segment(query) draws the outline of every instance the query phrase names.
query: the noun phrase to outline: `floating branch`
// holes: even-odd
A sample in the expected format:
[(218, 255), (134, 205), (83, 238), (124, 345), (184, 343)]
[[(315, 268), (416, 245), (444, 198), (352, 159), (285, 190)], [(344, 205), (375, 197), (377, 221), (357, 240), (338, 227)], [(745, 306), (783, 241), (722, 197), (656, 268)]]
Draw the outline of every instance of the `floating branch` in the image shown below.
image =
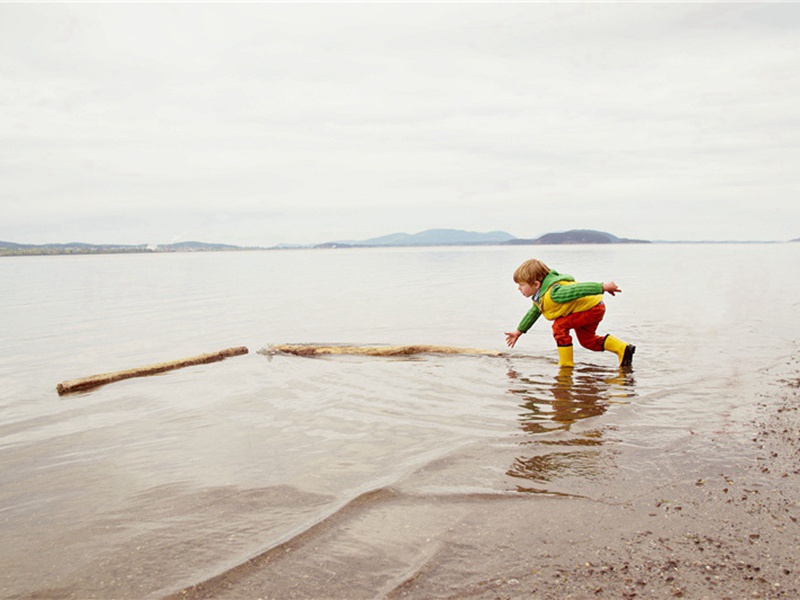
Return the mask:
[(432, 345), (373, 346), (327, 345), (303, 344), (285, 344), (270, 346), (259, 351), (260, 354), (269, 355), (284, 354), (309, 357), (325, 355), (357, 355), (380, 356), (405, 356), (419, 354), (451, 354), (474, 355), (503, 356), (502, 352), (491, 350)]
[(236, 347), (215, 352), (168, 362), (127, 370), (95, 375), (63, 382), (57, 385), (57, 392), (61, 395), (88, 389), (129, 378), (152, 375), (180, 368), (220, 361), (228, 357), (247, 354), (249, 350), (245, 347)]

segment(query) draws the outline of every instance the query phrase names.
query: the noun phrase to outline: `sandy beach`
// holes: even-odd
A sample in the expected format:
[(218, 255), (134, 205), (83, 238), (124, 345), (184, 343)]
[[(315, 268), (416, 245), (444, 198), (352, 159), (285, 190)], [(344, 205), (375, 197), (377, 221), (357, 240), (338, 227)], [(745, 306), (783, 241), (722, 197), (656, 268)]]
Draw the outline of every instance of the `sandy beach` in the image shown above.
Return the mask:
[[(703, 464), (662, 478), (654, 477), (643, 486), (611, 481), (602, 497), (544, 494), (438, 496), (424, 490), (425, 474), (418, 474), (401, 485), (365, 494), (318, 526), (230, 571), (175, 594), (172, 598), (640, 598), (795, 598), (800, 596), (800, 570), (795, 566), (800, 544), (797, 503), (800, 493), (797, 458), (800, 451), (799, 385), (797, 360), (791, 360), (759, 401), (759, 417), (752, 425), (751, 441), (735, 465)], [(723, 431), (714, 443), (725, 443)]]

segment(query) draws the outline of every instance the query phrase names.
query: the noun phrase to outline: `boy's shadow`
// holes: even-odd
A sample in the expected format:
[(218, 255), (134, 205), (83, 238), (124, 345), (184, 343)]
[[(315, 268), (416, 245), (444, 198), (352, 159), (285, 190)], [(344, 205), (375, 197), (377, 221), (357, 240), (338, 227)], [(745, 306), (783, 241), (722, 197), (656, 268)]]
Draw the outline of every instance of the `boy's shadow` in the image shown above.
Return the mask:
[[(507, 374), (511, 382), (510, 392), (521, 399), (519, 419), (520, 427), (527, 435), (522, 445), (537, 454), (517, 457), (507, 472), (510, 476), (538, 482), (549, 481), (555, 477), (569, 475), (590, 476), (601, 473), (600, 448), (604, 443), (604, 427), (599, 422), (597, 428), (582, 427), (577, 431), (570, 431), (574, 424), (586, 419), (602, 416), (611, 404), (628, 402), (635, 395), (633, 373), (628, 369), (612, 370), (589, 365), (578, 368), (560, 368), (555, 377), (525, 377), (511, 366)], [(519, 491), (545, 491), (518, 486)]]

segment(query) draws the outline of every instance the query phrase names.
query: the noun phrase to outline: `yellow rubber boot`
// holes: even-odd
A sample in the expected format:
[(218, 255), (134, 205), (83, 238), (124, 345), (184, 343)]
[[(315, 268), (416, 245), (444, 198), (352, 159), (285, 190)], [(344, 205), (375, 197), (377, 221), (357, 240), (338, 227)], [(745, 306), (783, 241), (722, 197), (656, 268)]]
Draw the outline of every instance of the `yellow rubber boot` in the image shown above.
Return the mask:
[(604, 341), (604, 350), (610, 351), (616, 354), (619, 359), (619, 365), (622, 367), (632, 366), (633, 355), (636, 349), (635, 346), (625, 343), (611, 335), (607, 335)]
[(559, 366), (564, 367), (574, 367), (573, 356), (573, 346), (569, 346), (558, 346), (559, 360)]

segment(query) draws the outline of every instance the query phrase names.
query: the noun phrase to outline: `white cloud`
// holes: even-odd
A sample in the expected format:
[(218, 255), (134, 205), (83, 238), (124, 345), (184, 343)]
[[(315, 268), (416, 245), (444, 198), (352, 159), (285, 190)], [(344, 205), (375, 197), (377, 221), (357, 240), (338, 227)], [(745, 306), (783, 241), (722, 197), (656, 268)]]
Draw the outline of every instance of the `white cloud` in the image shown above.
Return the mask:
[(601, 228), (618, 235), (664, 239), (787, 239), (800, 235), (796, 229), (796, 169), (800, 155), (799, 6), (771, 4), (295, 4), (0, 4), (0, 170), (2, 174), (0, 239), (24, 242), (71, 240), (164, 243), (175, 236), (241, 244), (323, 241), (450, 226), (481, 231), (504, 229), (522, 237), (575, 227)]

